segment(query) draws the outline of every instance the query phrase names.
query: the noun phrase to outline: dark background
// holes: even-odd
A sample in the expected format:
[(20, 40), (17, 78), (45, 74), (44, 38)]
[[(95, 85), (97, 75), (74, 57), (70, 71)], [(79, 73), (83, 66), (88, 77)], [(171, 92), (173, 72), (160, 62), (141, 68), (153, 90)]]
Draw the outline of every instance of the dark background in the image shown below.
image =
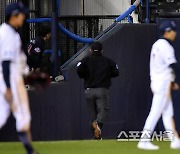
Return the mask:
[[(151, 104), (152, 94), (149, 86), (150, 82), (149, 77), (149, 56), (152, 45), (159, 36), (157, 29), (157, 25), (153, 24), (130, 25), (128, 24), (117, 24), (114, 28), (101, 37), (100, 40), (104, 46), (104, 51), (105, 55), (111, 58), (118, 63), (120, 70), (120, 77), (116, 79), (113, 79), (113, 85), (111, 88), (111, 110), (109, 119), (104, 128), (103, 135), (104, 138), (116, 138), (121, 130), (129, 131), (130, 130), (142, 130), (143, 126), (148, 114)], [(72, 66), (67, 68), (68, 81), (57, 84), (52, 84), (48, 89), (41, 93), (33, 91), (29, 91), (31, 111), (32, 111), (32, 128), (33, 138), (36, 140), (53, 140), (76, 139), (90, 139), (89, 118), (84, 96), (83, 83), (77, 76), (75, 70), (74, 63), (71, 62)], [(107, 26), (112, 24), (116, 16), (68, 16), (59, 18), (59, 20), (64, 26), (71, 31), (83, 37), (95, 37), (103, 31), (102, 23), (106, 20)], [(71, 40), (60, 32), (59, 33), (59, 44), (58, 44), (62, 54), (61, 59), (62, 64), (65, 62), (80, 49), (82, 48), (84, 44)], [(42, 17), (51, 17), (51, 2), (48, 0), (36, 0), (34, 4), (32, 0), (29, 1), (23, 0), (26, 5), (29, 5), (31, 18)], [(11, 117), (5, 127), (0, 132), (0, 141), (12, 141), (17, 140), (14, 119)], [(175, 117), (178, 130), (180, 134), (180, 111), (179, 113), (180, 107), (180, 91), (173, 93), (174, 106), (175, 110)], [(25, 41), (26, 43), (33, 37), (37, 36), (37, 32), (40, 25), (31, 23), (33, 24), (26, 25)], [(7, 1), (0, 1), (0, 22), (4, 22), (4, 7), (8, 4)], [(174, 44), (178, 61), (180, 61), (180, 43), (179, 45), (180, 34)], [(156, 129), (159, 130), (163, 129), (162, 122), (159, 122)], [(174, 19), (179, 27), (180, 23), (180, 19)], [(158, 19), (158, 26), (162, 21), (168, 19)], [(45, 49), (51, 49), (50, 44), (49, 43)], [(144, 14), (145, 7), (142, 6), (142, 14)], [(88, 48), (85, 48), (84, 56), (87, 53)], [(9, 2), (16, 1), (18, 0), (9, 0)], [(48, 9), (45, 9), (48, 4)], [(142, 22), (145, 17), (142, 17)], [(171, 16), (173, 15), (169, 12)]]
[[(113, 80), (113, 85), (111, 88), (111, 110), (109, 119), (104, 128), (103, 135), (104, 138), (116, 138), (121, 130), (129, 131), (130, 130), (142, 130), (146, 118), (151, 104), (151, 92), (149, 86), (149, 56), (151, 47), (156, 39), (156, 25), (152, 24), (152, 25), (139, 24), (135, 25), (127, 24), (122, 25), (118, 24), (99, 40), (104, 44), (104, 54), (118, 63), (120, 71), (120, 77)], [(38, 93), (33, 91), (29, 91), (30, 101), (32, 113), (32, 126), (33, 138), (36, 140), (47, 140), (82, 139), (90, 139), (89, 118), (87, 110), (86, 103), (84, 96), (83, 81), (80, 80), (77, 75), (74, 67), (70, 68), (68, 71), (69, 81), (51, 85), (44, 93)], [(15, 120), (10, 120), (6, 127), (0, 132), (0, 140), (3, 141), (15, 140), (16, 138), (15, 129), (13, 124)]]
[[(98, 39), (104, 44), (104, 54), (118, 63), (120, 71), (120, 77), (113, 79), (113, 85), (111, 88), (111, 110), (109, 118), (104, 128), (103, 133), (103, 138), (117, 138), (119, 131), (142, 130), (144, 124), (150, 109), (151, 105), (152, 94), (150, 89), (149, 70), (149, 57), (152, 45), (158, 37), (157, 25), (153, 24), (116, 24), (116, 26), (103, 35)], [(68, 81), (57, 84), (52, 84), (48, 89), (41, 93), (33, 91), (29, 91), (31, 109), (32, 113), (32, 131), (34, 140), (58, 140), (81, 139), (90, 139), (89, 118), (84, 95), (83, 82), (77, 76), (73, 60), (73, 65), (67, 69), (68, 77)], [(15, 122), (11, 117), (6, 126), (0, 131), (0, 141), (12, 141), (17, 140), (15, 130)], [(175, 110), (175, 117), (178, 130), (180, 134), (180, 123), (179, 119), (180, 115), (179, 108), (180, 110), (179, 97), (180, 96), (179, 91), (173, 93), (174, 106)], [(179, 36), (174, 44), (178, 61), (180, 61), (179, 44), (180, 37)], [(163, 129), (161, 120), (156, 129), (159, 130)], [(179, 19), (174, 19), (179, 27), (180, 23)], [(165, 19), (161, 19), (157, 22), (159, 23)]]

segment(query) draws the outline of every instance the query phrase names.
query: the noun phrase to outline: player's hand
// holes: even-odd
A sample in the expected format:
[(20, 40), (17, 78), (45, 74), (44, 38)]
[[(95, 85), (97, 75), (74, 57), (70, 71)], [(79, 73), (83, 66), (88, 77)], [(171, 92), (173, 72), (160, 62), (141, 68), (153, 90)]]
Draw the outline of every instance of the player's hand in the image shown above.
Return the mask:
[(40, 68), (36, 68), (35, 71), (36, 72), (40, 72)]
[(7, 102), (11, 104), (13, 100), (12, 93), (10, 88), (7, 88), (4, 96)]
[(176, 82), (172, 82), (171, 87), (172, 90), (179, 90), (180, 87), (179, 86)]
[(34, 68), (30, 68), (29, 71), (32, 72), (34, 71)]

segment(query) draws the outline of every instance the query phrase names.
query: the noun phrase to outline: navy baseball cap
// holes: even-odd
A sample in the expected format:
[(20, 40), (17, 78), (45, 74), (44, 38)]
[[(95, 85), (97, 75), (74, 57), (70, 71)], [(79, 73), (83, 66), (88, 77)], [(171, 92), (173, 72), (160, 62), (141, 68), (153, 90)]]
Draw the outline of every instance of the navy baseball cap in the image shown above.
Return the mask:
[(173, 21), (167, 21), (163, 22), (160, 26), (160, 31), (165, 32), (172, 31), (170, 30), (177, 31), (177, 26), (175, 22)]
[(24, 3), (19, 2), (17, 3), (12, 3), (7, 6), (5, 12), (6, 17), (8, 17), (19, 14), (20, 13), (27, 14), (29, 12), (27, 8), (22, 4)]

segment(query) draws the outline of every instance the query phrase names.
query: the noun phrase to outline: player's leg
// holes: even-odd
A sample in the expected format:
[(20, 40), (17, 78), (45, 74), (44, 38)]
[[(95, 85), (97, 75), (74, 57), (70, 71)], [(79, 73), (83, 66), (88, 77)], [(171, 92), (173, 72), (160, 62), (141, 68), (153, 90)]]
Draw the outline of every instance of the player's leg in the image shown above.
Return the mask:
[(5, 125), (8, 118), (10, 114), (10, 109), (9, 105), (6, 100), (5, 100), (3, 95), (0, 93), (0, 129)]
[[(154, 94), (151, 108), (150, 112), (146, 121), (145, 124), (143, 131), (143, 135), (141, 136), (141, 140), (138, 144), (138, 148), (140, 149), (153, 150), (157, 150), (160, 148), (157, 146), (153, 145), (150, 141), (149, 139), (149, 141), (143, 140), (149, 138), (152, 134), (158, 121), (159, 120), (162, 113), (164, 106), (163, 108), (162, 102), (165, 102), (166, 101), (164, 95), (158, 94), (159, 93), (155, 94)], [(146, 134), (150, 135), (148, 137), (146, 136), (142, 136), (144, 135), (148, 135)]]
[(93, 95), (92, 89), (87, 89), (85, 92), (87, 102), (88, 110), (90, 114), (90, 119), (92, 123), (94, 120), (96, 120), (97, 116), (97, 114), (95, 100), (94, 93)]
[(34, 154), (34, 150), (32, 146), (32, 142), (30, 128), (31, 117), (29, 107), (29, 103), (26, 89), (25, 88), (23, 80), (21, 78), (16, 81), (18, 82), (14, 82), (12, 85), (13, 101), (13, 103), (15, 107), (13, 111), (13, 114), (16, 120), (16, 126), (17, 132), (19, 139), (23, 144), (27, 152), (27, 154)]
[[(163, 84), (164, 86), (156, 88), (156, 89), (152, 87), (152, 89), (154, 93), (151, 109), (147, 119), (145, 123), (145, 125), (143, 131), (143, 135), (147, 133), (151, 136), (154, 130), (157, 123), (161, 116), (166, 105), (168, 101), (170, 92), (169, 88), (170, 86), (170, 82), (168, 82)], [(151, 142), (143, 142), (144, 139), (146, 139), (146, 136), (142, 136), (141, 139), (142, 141), (139, 142), (138, 147), (138, 148), (143, 149), (152, 150), (156, 150), (160, 148), (158, 146), (154, 146)]]
[(97, 97), (96, 101), (97, 111), (97, 116), (96, 123), (93, 124), (94, 129), (98, 132), (99, 132), (100, 129), (100, 135), (98, 139), (101, 139), (101, 130), (104, 124), (107, 119), (109, 112), (110, 108), (109, 105), (110, 107), (109, 102), (109, 90), (104, 88), (98, 88), (96, 92), (96, 99)]
[(97, 121), (101, 129), (103, 125), (107, 119), (110, 109), (109, 100), (109, 90), (104, 88), (99, 88), (99, 90), (97, 92), (97, 98), (96, 102), (98, 114), (97, 115)]
[(97, 108), (96, 110), (97, 107), (96, 106), (94, 94), (93, 89), (87, 89), (86, 91), (85, 89), (85, 94), (87, 102), (87, 105), (90, 116), (90, 123), (93, 136), (94, 136), (94, 130), (92, 126), (92, 124), (95, 120), (96, 122), (97, 116)]
[(170, 131), (174, 134), (168, 134), (170, 135), (169, 138), (173, 137), (173, 141), (171, 143), (171, 148), (175, 149), (179, 149), (180, 147), (180, 143), (179, 136), (176, 129), (175, 124), (174, 117), (173, 119), (174, 114), (173, 107), (172, 98), (170, 97), (166, 107), (165, 108), (162, 115), (163, 123), (166, 130), (166, 131)]
[(174, 130), (174, 138), (172, 142), (171, 141), (171, 146), (169, 146), (173, 149), (180, 149), (180, 142), (179, 135), (176, 129), (175, 122), (174, 118), (172, 118), (172, 123)]
[(147, 119), (145, 123), (144, 129), (142, 129), (150, 132), (150, 134), (151, 136), (153, 132), (157, 123), (160, 118), (164, 108), (165, 104), (164, 102), (166, 102), (166, 96), (158, 93), (156, 94), (154, 94), (151, 108), (150, 112)]

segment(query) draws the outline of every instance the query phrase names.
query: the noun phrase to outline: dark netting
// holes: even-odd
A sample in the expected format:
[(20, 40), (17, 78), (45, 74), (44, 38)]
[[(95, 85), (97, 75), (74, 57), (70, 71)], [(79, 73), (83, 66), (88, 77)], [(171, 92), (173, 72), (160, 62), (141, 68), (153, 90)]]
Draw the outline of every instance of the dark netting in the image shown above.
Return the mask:
[[(64, 16), (60, 18), (59, 19), (59, 20), (65, 28), (66, 28), (72, 32), (83, 37), (92, 38), (90, 37), (95, 38), (100, 32), (104, 30), (108, 27), (113, 23), (116, 16)], [(61, 52), (61, 65), (65, 62), (70, 58), (86, 44), (80, 43), (79, 43), (71, 39), (70, 39), (59, 31), (59, 35), (58, 46)], [(30, 19), (34, 18), (47, 17), (51, 17), (51, 13), (52, 9), (51, 0), (30, 0), (28, 1), (24, 0), (23, 2), (29, 7), (30, 13), (28, 17)], [(30, 39), (34, 38), (39, 35), (38, 34), (38, 30), (41, 24), (39, 23), (33, 23), (29, 24), (25, 24), (23, 32), (23, 40), (24, 44), (27, 44), (30, 40)], [(0, 3), (0, 22), (4, 22), (4, 9), (6, 5), (10, 2), (14, 2), (18, 0), (1, 0)], [(50, 65), (49, 63), (50, 55), (46, 54), (44, 54), (43, 59), (43, 70), (49, 72), (50, 70)], [(50, 40), (46, 45), (46, 50), (47, 50), (51, 49)]]
[[(178, 0), (149, 0), (149, 5), (150, 11), (149, 9), (150, 14), (150, 18), (151, 22), (156, 22), (156, 18), (160, 17), (167, 18), (179, 18), (180, 16), (180, 1)], [(142, 22), (144, 22), (146, 17), (146, 0), (142, 0), (143, 4), (138, 7), (137, 12), (139, 17), (139, 21)], [(132, 4), (134, 1), (136, 0), (132, 0)]]
[[(63, 26), (72, 32), (83, 37), (90, 37), (94, 38), (102, 31), (111, 25), (114, 21), (115, 16), (66, 16), (59, 18), (59, 20)], [(59, 39), (58, 46), (61, 52), (61, 65), (65, 62), (84, 46), (86, 44), (80, 43), (79, 43), (71, 39), (70, 39), (59, 31)], [(51, 1), (47, 0), (30, 0), (29, 3), (31, 12), (30, 14), (30, 18), (45, 17), (51, 17), (51, 12), (52, 8), (51, 5)], [(30, 24), (29, 31), (30, 29), (30, 34), (28, 39), (34, 38), (37, 34), (38, 28), (41, 24)], [(44, 54), (43, 62), (44, 66), (43, 68), (44, 72), (49, 70), (49, 66), (48, 64), (50, 55)], [(50, 42), (48, 42), (46, 46), (46, 49), (51, 49)]]
[[(101, 32), (111, 25), (114, 21), (115, 16), (103, 16), (105, 17), (99, 16), (76, 16), (72, 17), (72, 16), (70, 17), (61, 17), (60, 20), (63, 26), (72, 32), (83, 37), (90, 38), (94, 38)], [(62, 53), (62, 63), (66, 62), (69, 58), (82, 48), (85, 44), (81, 43), (79, 43), (69, 38), (60, 32), (59, 33), (59, 46)]]

